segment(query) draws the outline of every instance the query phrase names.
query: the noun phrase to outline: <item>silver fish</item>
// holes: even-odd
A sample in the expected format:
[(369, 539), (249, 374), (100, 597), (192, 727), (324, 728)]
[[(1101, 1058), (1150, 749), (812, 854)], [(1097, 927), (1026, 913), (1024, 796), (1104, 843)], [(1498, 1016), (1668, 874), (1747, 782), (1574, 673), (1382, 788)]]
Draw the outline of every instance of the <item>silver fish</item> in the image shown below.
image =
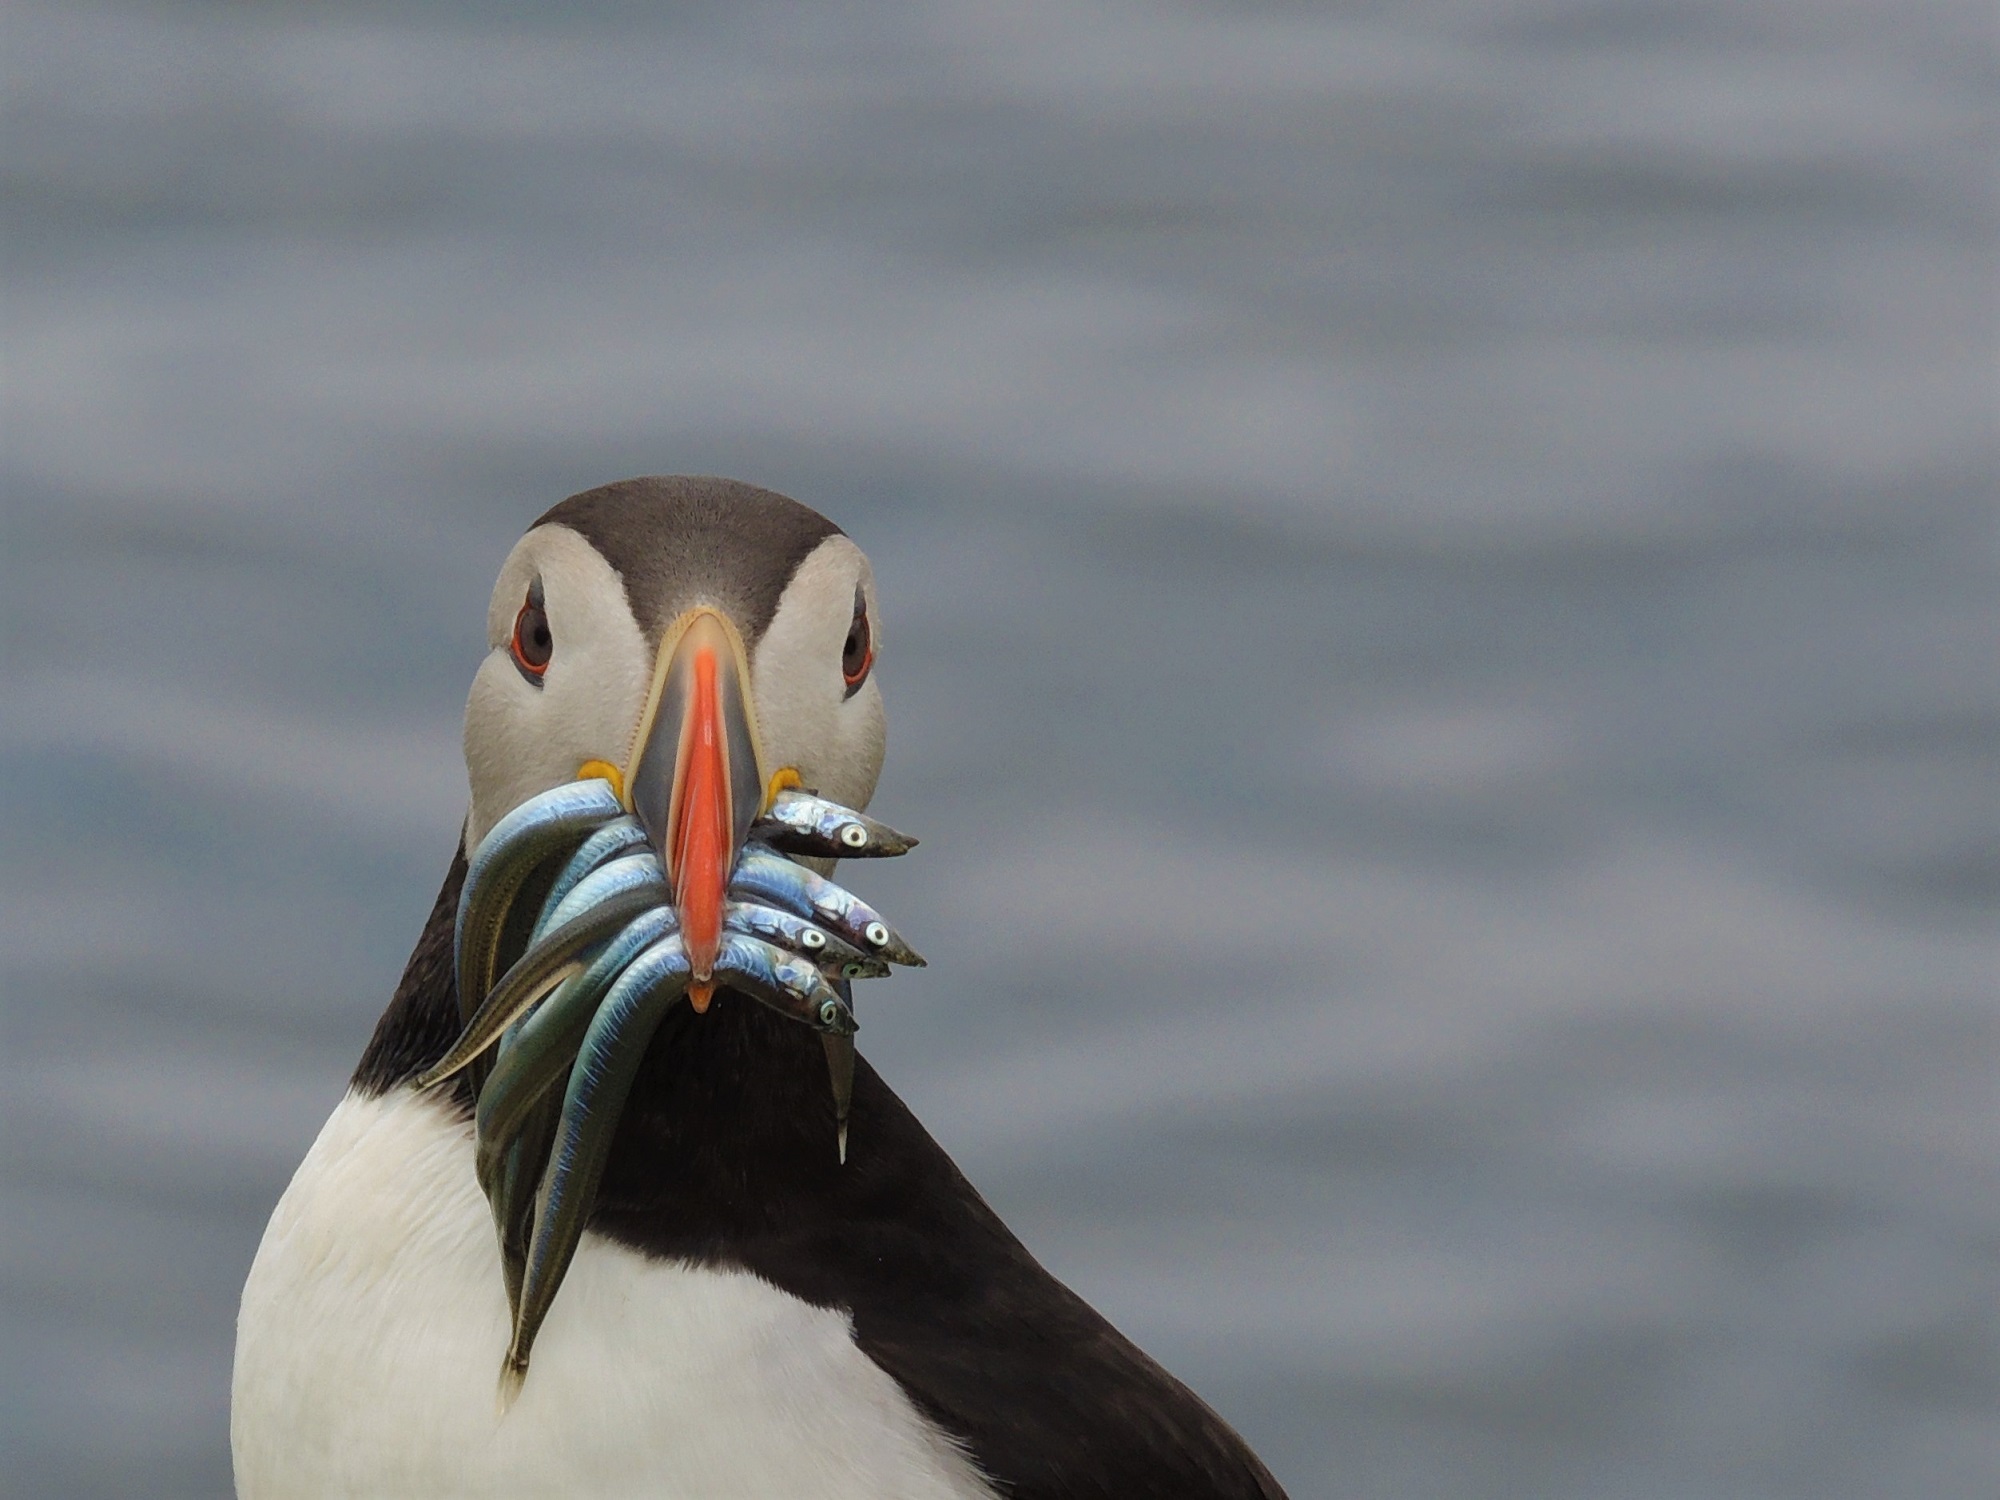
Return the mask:
[[(617, 1124), (638, 1069), (665, 1012), (686, 995), (691, 974), (667, 877), (642, 828), (601, 781), (583, 781), (546, 792), (507, 814), (472, 853), (458, 915), (455, 955), (464, 1028), (443, 1057), (417, 1080), (428, 1086), (465, 1071), (474, 1082), (477, 1177), (493, 1211), (514, 1327), (501, 1381), (504, 1398), (519, 1388), (535, 1338), (572, 1259), (596, 1196)], [(901, 854), (916, 842), (852, 810), (795, 790), (779, 794), (731, 873), (716, 982), (815, 1030), (823, 1042), (834, 1097), (839, 1158), (845, 1159), (854, 1067), (851, 979), (922, 961), (871, 906), (777, 850), (812, 859)], [(536, 916), (519, 957), (495, 980), (500, 956), (519, 943), (529, 910)], [(520, 894), (553, 863), (560, 867), (532, 908)]]
[(502, 1370), (502, 1401), (511, 1397), (525, 1376), (533, 1343), (576, 1249), (601, 1179), (618, 1119), (651, 1039), (668, 1009), (685, 995), (692, 968), (677, 933), (647, 948), (628, 964), (600, 1005), (587, 1030), (565, 1092), (557, 1137), (540, 1185), (510, 1346)]
[(640, 855), (616, 860), (581, 880), (551, 915), (556, 924), (542, 935), (487, 994), (444, 1057), (416, 1079), (417, 1087), (428, 1087), (455, 1074), (487, 1050), (512, 1023), (543, 998), (576, 968), (584, 951), (606, 939), (643, 912), (663, 904), (664, 880), (651, 856)]
[(678, 929), (672, 909), (655, 906), (632, 920), (600, 949), (595, 958), (505, 1033), (476, 1104), (476, 1175), (490, 1203), (499, 1235), (510, 1312), (517, 1309), (539, 1182), (553, 1144), (560, 1115), (561, 1091), (558, 1086), (573, 1065), (583, 1039), (604, 995), (635, 956)]
[(724, 927), (757, 938), (810, 959), (825, 973), (845, 977), (884, 976), (889, 972), (887, 964), (867, 956), (840, 937), (793, 913), (752, 902), (730, 901), (724, 907)]
[(748, 836), (786, 855), (827, 858), (901, 856), (919, 841), (861, 813), (800, 789), (789, 789), (778, 792), (771, 805), (752, 826)]
[(891, 929), (878, 912), (840, 886), (762, 846), (746, 845), (730, 882), (730, 897), (773, 906), (810, 920), (841, 936), (861, 951), (904, 966), (922, 966), (925, 961)]
[(647, 837), (636, 817), (625, 815), (609, 821), (587, 837), (558, 874), (545, 897), (536, 926), (538, 932), (549, 926), (555, 909), (580, 881), (608, 861), (647, 848)]
[(624, 813), (608, 782), (594, 779), (562, 785), (527, 801), (500, 819), (471, 853), (455, 929), (455, 970), (462, 1018), (468, 1018), (491, 989), (501, 935), (511, 909), (525, 879), (548, 858), (583, 841), (593, 830)]
[(545, 940), (548, 933), (617, 895), (633, 890), (648, 890), (656, 901), (665, 903), (670, 900), (667, 878), (656, 856), (648, 849), (612, 858), (584, 876), (539, 922), (530, 946)]
[(661, 906), (643, 912), (605, 943), (585, 967), (571, 976), (503, 1036), (492, 1069), (476, 1103), (477, 1162), (480, 1181), (486, 1184), (536, 1099), (560, 1080), (573, 1061), (604, 994), (639, 953), (679, 930), (672, 909)]
[(725, 930), (715, 967), (718, 980), (789, 1017), (828, 1034), (851, 1035), (857, 1027), (850, 1008), (813, 963), (757, 938)]
[[(839, 1036), (822, 1032), (821, 1038), (835, 1104), (837, 1161), (844, 1166), (847, 1151), (855, 1050), (852, 1036)], [(836, 980), (835, 987), (851, 1011), (853, 1007), (851, 983)]]
[(502, 1158), (492, 1185), (486, 1189), (498, 1231), (504, 1286), (511, 1318), (518, 1314), (538, 1190), (552, 1151), (561, 1117), (562, 1091), (550, 1088), (539, 1097), (518, 1126), (514, 1140)]

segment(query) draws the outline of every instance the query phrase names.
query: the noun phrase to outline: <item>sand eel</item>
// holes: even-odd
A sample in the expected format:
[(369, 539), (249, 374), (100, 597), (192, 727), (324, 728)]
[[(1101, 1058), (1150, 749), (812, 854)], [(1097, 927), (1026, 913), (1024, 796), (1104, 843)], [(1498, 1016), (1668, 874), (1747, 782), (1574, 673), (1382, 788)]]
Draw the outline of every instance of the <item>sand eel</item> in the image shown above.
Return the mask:
[[(274, 1212), (242, 1295), (230, 1420), (238, 1495), (281, 1496), (1017, 1497), (1280, 1497), (1279, 1486), (1226, 1423), (1034, 1261), (880, 1077), (840, 1042), (838, 1015), (755, 1003), (743, 956), (804, 950), (831, 975), (819, 930), (860, 976), (881, 971), (870, 917), (836, 933), (787, 899), (787, 864), (832, 840), (899, 842), (865, 817), (884, 746), (875, 583), (866, 557), (833, 523), (785, 497), (727, 480), (634, 479), (573, 497), (542, 516), (505, 561), (488, 614), (490, 653), (477, 672), (464, 721), (471, 804), (462, 842), (395, 994), (339, 1103)], [(599, 1158), (569, 1258), (511, 1392), (495, 1385), (519, 1332), (520, 1266), (505, 1267), (494, 1204), (520, 1202), (480, 1173), (476, 1117), (494, 1053), (455, 1071), (441, 1068), (468, 1024), (458, 987), (461, 895), (497, 824), (594, 768), (617, 798), (586, 879), (654, 913), (640, 940), (681, 945), (654, 967), (678, 977), (632, 1059), (615, 1122), (592, 1124)], [(517, 922), (493, 938), (493, 989), (528, 941)], [(612, 870), (652, 848), (673, 884), (669, 901), (654, 878)], [(819, 797), (773, 810), (784, 787), (805, 787)]]

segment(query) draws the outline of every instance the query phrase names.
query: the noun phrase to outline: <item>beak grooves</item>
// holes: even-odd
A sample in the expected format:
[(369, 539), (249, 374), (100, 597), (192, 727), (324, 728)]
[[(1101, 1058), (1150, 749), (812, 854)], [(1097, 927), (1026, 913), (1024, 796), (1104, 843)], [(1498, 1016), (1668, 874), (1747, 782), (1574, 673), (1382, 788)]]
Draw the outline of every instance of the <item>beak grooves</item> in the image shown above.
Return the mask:
[(626, 783), (632, 807), (668, 873), (692, 976), (687, 996), (694, 1011), (705, 1012), (713, 995), (712, 977), (721, 942), (727, 886), (748, 829), (762, 809), (766, 788), (747, 688), (747, 662), (740, 637), (730, 620), (705, 606), (678, 619), (662, 641), (652, 693)]
[(720, 941), (724, 892), (733, 858), (729, 767), (722, 732), (716, 651), (709, 642), (694, 646), (692, 664), (693, 680), (684, 729), (668, 871), (681, 917), (683, 935), (694, 972), (689, 1001), (697, 1012), (705, 1011), (712, 995), (711, 979)]

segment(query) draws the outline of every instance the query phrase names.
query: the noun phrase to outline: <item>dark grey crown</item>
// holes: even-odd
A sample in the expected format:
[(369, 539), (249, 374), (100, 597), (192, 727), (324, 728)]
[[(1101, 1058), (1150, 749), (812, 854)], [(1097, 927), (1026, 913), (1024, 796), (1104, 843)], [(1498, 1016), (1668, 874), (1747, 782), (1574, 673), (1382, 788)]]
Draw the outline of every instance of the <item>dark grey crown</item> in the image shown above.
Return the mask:
[(657, 476), (629, 479), (570, 496), (540, 517), (536, 524), (559, 523), (581, 534), (621, 577), (634, 618), (650, 640), (688, 608), (704, 602), (726, 611), (752, 650), (773, 617), (782, 594), (802, 561), (840, 528), (812, 509), (783, 495), (735, 480), (702, 476)]

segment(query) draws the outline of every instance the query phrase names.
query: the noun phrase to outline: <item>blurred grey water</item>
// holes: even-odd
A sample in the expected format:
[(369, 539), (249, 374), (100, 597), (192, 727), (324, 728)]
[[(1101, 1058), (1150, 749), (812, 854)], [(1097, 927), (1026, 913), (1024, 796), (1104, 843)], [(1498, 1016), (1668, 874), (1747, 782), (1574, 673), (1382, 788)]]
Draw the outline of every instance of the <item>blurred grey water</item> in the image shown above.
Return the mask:
[(1996, 1098), (1996, 691), (1992, 19), (1970, 0), (1525, 0), (1239, 5), (127, 6), (21, 0), (6, 11), (4, 987), (4, 1462), (10, 1494), (222, 1493), (233, 1300), (271, 1202), (334, 1101), (425, 914), (463, 806), (456, 729), (493, 571), (523, 524), (562, 494), (637, 472), (723, 472), (788, 491), (836, 516), (877, 561), (892, 751), (877, 809), (926, 840), (912, 860), (857, 875), (934, 964), (864, 996), (865, 1047), (1038, 1254), (1240, 1425), (1300, 1500), (1316, 1497), (1991, 1497), (2000, 1487), (2000, 1098)]

